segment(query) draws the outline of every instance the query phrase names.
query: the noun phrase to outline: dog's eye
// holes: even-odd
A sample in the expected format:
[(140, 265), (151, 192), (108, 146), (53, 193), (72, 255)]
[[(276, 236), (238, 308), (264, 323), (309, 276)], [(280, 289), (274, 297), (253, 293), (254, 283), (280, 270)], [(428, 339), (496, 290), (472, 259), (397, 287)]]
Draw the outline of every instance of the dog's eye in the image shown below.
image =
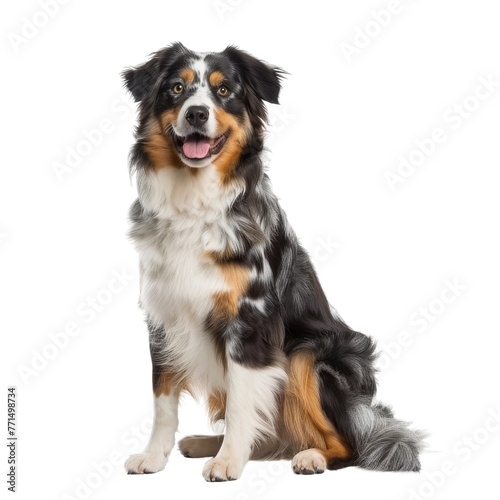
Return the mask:
[(184, 87), (181, 83), (178, 83), (174, 85), (173, 89), (174, 93), (179, 94), (183, 93)]
[(218, 90), (218, 94), (225, 97), (226, 96), (229, 94), (229, 91), (227, 87), (223, 86), (221, 86)]

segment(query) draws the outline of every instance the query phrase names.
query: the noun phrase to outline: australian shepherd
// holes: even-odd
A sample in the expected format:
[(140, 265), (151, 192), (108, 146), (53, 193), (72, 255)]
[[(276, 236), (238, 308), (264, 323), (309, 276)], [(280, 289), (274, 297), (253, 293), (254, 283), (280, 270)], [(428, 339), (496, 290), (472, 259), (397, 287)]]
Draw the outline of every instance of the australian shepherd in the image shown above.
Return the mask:
[(224, 435), (190, 436), (179, 441), (180, 452), (187, 457), (210, 457), (202, 471), (207, 482), (239, 479), (248, 460), (291, 459), (295, 474), (313, 474), (349, 466), (388, 471), (418, 471), (422, 434), (394, 417), (390, 407), (375, 402), (375, 343), (367, 336), (351, 329), (328, 303), (310, 259), (287, 220), (273, 191), (263, 163), (263, 138), (267, 115), (265, 102), (277, 104), (284, 72), (231, 45), (219, 53), (198, 53), (176, 43), (153, 54), (146, 63), (123, 72), (124, 82), (139, 106), (139, 121), (131, 154), (131, 171), (136, 177), (138, 198), (130, 209), (131, 235), (140, 256), (140, 304), (146, 315), (150, 344), (155, 415), (151, 437), (143, 453), (131, 456), (124, 465), (130, 474), (153, 473), (164, 469), (175, 442), (180, 394), (185, 391), (206, 402), (211, 421), (224, 421)]

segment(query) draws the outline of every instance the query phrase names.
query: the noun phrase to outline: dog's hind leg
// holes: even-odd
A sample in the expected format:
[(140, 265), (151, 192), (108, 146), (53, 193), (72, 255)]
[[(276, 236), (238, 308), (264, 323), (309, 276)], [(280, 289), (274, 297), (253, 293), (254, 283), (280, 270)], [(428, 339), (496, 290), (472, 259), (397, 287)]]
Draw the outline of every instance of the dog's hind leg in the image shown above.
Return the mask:
[(285, 391), (284, 410), (284, 422), (295, 453), (292, 462), (293, 471), (298, 474), (310, 474), (321, 473), (328, 469), (340, 468), (351, 464), (352, 450), (346, 439), (340, 434), (324, 413), (321, 404), (317, 376), (315, 370), (315, 356), (310, 350), (296, 351), (290, 358), (289, 373), (289, 381)]
[[(419, 456), (423, 446), (423, 432), (411, 429), (408, 423), (395, 418), (391, 409), (384, 405), (372, 403), (376, 388), (374, 363), (375, 357), (375, 346), (370, 338), (358, 332), (347, 331), (318, 338), (315, 342), (315, 364), (318, 384), (323, 411), (336, 428), (349, 442), (354, 452), (352, 465), (372, 470), (395, 471), (417, 471), (421, 468)], [(327, 468), (338, 468), (338, 463), (333, 463)]]
[[(218, 453), (223, 441), (224, 435), (195, 435), (188, 436), (180, 440), (178, 444), (181, 453), (188, 458), (213, 457)], [(282, 442), (271, 440), (272, 441), (259, 442), (254, 445), (250, 459), (253, 460), (270, 460), (289, 459), (292, 455), (290, 449), (283, 446)]]
[(195, 435), (191, 436), (187, 436), (180, 440), (178, 444), (180, 452), (186, 457), (190, 458), (213, 457), (217, 454), (222, 444), (224, 436), (222, 435)]

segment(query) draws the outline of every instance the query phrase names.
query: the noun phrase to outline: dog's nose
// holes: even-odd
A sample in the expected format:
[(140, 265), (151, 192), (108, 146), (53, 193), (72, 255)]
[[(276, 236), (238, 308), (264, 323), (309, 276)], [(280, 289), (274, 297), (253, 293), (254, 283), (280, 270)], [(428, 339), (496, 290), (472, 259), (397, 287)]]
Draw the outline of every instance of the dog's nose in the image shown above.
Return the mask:
[(203, 126), (207, 121), (209, 117), (209, 110), (204, 106), (191, 106), (186, 110), (185, 117), (189, 124), (195, 127)]

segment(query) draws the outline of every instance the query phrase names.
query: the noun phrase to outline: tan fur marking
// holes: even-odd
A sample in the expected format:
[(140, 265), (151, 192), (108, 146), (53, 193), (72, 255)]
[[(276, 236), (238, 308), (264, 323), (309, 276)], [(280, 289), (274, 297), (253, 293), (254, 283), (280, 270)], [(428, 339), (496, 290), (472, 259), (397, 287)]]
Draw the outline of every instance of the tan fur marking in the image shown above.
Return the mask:
[(164, 395), (168, 396), (172, 390), (179, 392), (183, 390), (190, 392), (190, 389), (184, 374), (172, 371), (168, 366), (155, 366), (153, 369), (153, 390), (155, 397), (159, 397), (160, 395)]
[(161, 126), (159, 130), (156, 127), (156, 133), (161, 133), (166, 134), (168, 130), (171, 125), (177, 122), (178, 117), (181, 107), (179, 107), (165, 111), (160, 117), (159, 121)]
[(325, 415), (321, 407), (316, 376), (314, 369), (314, 354), (307, 351), (300, 351), (290, 357), (289, 372), (289, 381), (285, 390), (284, 407), (284, 422), (296, 453), (311, 448), (320, 449), (327, 460), (340, 459), (347, 459), (352, 456), (352, 452), (346, 441), (338, 432)]
[(210, 74), (209, 78), (209, 82), (211, 86), (217, 87), (218, 86), (223, 82), (225, 78), (223, 74), (219, 71), (215, 71)]
[(233, 251), (228, 248), (220, 252), (215, 252), (211, 251), (205, 252), (204, 256), (211, 261), (217, 266), (227, 285), (230, 290), (223, 292), (218, 292), (213, 295), (214, 301), (214, 319), (231, 319), (237, 315), (238, 311), (238, 300), (246, 291), (248, 287), (249, 271), (247, 267), (241, 265), (227, 260), (233, 255)]
[(145, 150), (155, 170), (167, 167), (183, 168), (184, 167), (177, 153), (170, 137), (166, 133), (170, 124), (177, 120), (179, 109), (166, 111), (160, 118), (158, 122), (150, 123), (150, 132), (146, 140)]
[(230, 129), (231, 133), (222, 150), (214, 162), (221, 175), (221, 179), (223, 184), (230, 182), (234, 175), (234, 169), (243, 149), (247, 143), (247, 139), (250, 129), (250, 121), (246, 114), (243, 124), (234, 116), (221, 109), (216, 109), (215, 114), (217, 125), (217, 136), (221, 135)]
[(215, 261), (217, 264), (222, 265), (225, 263), (234, 256), (234, 250), (229, 247), (228, 247), (221, 251), (210, 251), (205, 253), (205, 256), (211, 260)]
[(225, 419), (226, 405), (226, 393), (221, 391), (217, 391), (208, 395), (208, 410), (211, 422), (214, 423), (222, 419)]
[(187, 85), (189, 85), (193, 82), (195, 75), (194, 71), (190, 68), (184, 68), (180, 73), (181, 78), (183, 78), (183, 79)]
[(173, 167), (182, 168), (183, 166), (178, 156), (174, 150), (174, 147), (169, 139), (163, 135), (156, 134), (151, 136), (148, 138), (145, 146), (145, 150), (155, 170), (170, 166)]
[(248, 288), (249, 271), (246, 267), (230, 262), (228, 263), (217, 264), (230, 290), (225, 292), (219, 292), (214, 294), (214, 315), (216, 318), (233, 319), (238, 313), (238, 300)]
[[(238, 315), (238, 301), (248, 288), (249, 270), (245, 267), (235, 263), (222, 260), (223, 253), (217, 252), (206, 252), (205, 256), (217, 266), (229, 290), (222, 292), (213, 293), (213, 306), (210, 320), (215, 331), (217, 331), (219, 322), (224, 323), (230, 321)], [(227, 370), (227, 363), (224, 338), (220, 335), (216, 335), (214, 339), (219, 360), (222, 364), (224, 372)], [(228, 250), (225, 257), (231, 255)]]
[(171, 391), (172, 386), (171, 381), (172, 383), (172, 374), (167, 371), (163, 371), (158, 374), (153, 372), (153, 389), (155, 397), (159, 397), (161, 395), (169, 395)]

